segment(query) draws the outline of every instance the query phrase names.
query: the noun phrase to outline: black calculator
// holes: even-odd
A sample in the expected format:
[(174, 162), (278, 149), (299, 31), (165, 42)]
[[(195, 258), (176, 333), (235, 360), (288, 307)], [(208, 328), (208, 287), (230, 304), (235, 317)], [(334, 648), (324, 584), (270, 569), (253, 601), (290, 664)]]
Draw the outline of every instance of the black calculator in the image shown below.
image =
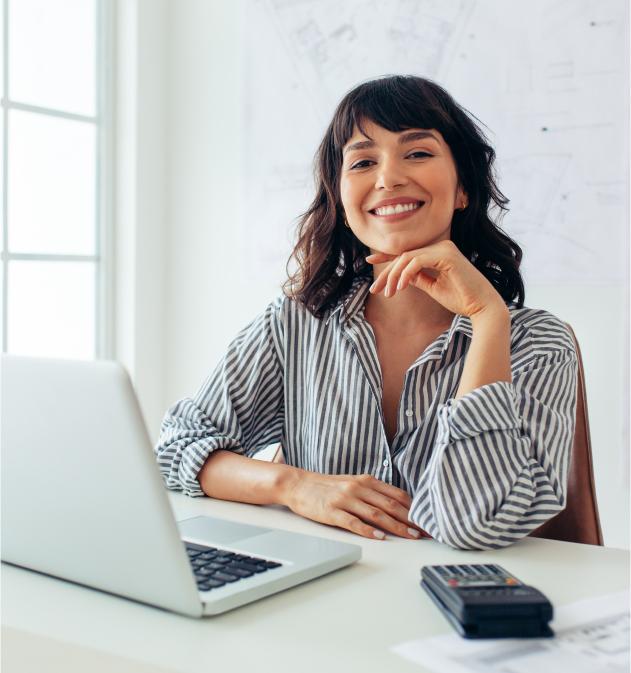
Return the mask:
[(466, 638), (499, 638), (550, 637), (554, 636), (549, 624), (553, 617), (553, 608), (548, 599), (538, 590), (524, 584), (500, 566), (491, 564), (479, 565), (425, 565), (421, 570), (421, 585), (459, 634)]

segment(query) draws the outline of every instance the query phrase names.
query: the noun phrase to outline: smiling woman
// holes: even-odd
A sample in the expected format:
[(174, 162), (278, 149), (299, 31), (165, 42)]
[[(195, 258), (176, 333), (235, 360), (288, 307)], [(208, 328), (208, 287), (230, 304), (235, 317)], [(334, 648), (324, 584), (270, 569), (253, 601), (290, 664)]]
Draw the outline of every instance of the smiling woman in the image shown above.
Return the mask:
[[(286, 285), (286, 292), (318, 316), (347, 292), (356, 276), (372, 276), (372, 270), (364, 257), (376, 251), (394, 254), (440, 240), (452, 240), (461, 253), (490, 281), (504, 300), (523, 306), (524, 288), (519, 268), (522, 252), (518, 244), (506, 235), (488, 213), (494, 205), (502, 216), (508, 202), (497, 186), (493, 173), (495, 153), (471, 115), (441, 87), (430, 80), (411, 76), (393, 76), (367, 82), (350, 91), (339, 104), (316, 154), (317, 192), (311, 206), (300, 218), (298, 240), (292, 255), (300, 267)], [(424, 203), (422, 208), (413, 216), (369, 213), (373, 208), (407, 201)], [(431, 228), (414, 226), (419, 218), (424, 219)], [(402, 226), (390, 227), (393, 222), (400, 222)]]
[[(294, 253), (299, 266), (281, 295), (235, 337), (224, 357), (194, 397), (180, 400), (166, 413), (156, 453), (167, 486), (187, 493), (260, 504), (279, 503), (310, 519), (382, 540), (389, 533), (413, 539), (428, 535), (455, 547), (478, 549), (503, 547), (524, 537), (565, 507), (569, 456), (575, 425), (577, 357), (568, 328), (549, 312), (524, 308), (524, 287), (519, 270), (521, 250), (488, 215), (492, 206), (505, 210), (507, 202), (493, 179), (494, 152), (468, 114), (436, 83), (413, 76), (391, 76), (362, 84), (342, 98), (316, 155), (316, 196), (301, 219)], [(280, 442), (286, 464), (250, 460), (259, 449)]]

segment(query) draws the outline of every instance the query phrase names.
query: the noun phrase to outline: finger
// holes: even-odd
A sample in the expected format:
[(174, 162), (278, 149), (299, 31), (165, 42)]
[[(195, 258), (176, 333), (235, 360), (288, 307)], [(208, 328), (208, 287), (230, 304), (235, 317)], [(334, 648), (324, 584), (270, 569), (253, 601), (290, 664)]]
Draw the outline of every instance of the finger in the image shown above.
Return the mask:
[(404, 290), (415, 278), (422, 267), (420, 260), (415, 258), (410, 260), (403, 270), (401, 272), (396, 290)]
[(376, 490), (381, 493), (398, 501), (400, 504), (408, 509), (411, 505), (411, 496), (404, 490), (387, 483), (371, 475), (366, 475), (366, 481), (362, 482), (363, 486)]
[(366, 523), (384, 531), (394, 534), (401, 537), (412, 538), (417, 538), (417, 536), (411, 534), (409, 525), (398, 520), (383, 510), (381, 508), (358, 499), (351, 499), (345, 507), (346, 511), (356, 516)]
[(420, 532), (420, 538), (424, 538), (433, 539), (431, 535), (426, 531), (414, 523), (415, 522), (410, 522), (410, 525)]
[(408, 284), (412, 283), (421, 288), (421, 289), (425, 289), (435, 284), (436, 280), (430, 276), (422, 272), (422, 268), (429, 268), (417, 257), (408, 262), (406, 266), (401, 272), (399, 279), (399, 284), (397, 289), (401, 290), (406, 288)]
[(333, 518), (332, 524), (345, 529), (367, 538), (372, 539), (385, 539), (384, 532), (366, 523), (349, 512), (342, 510), (337, 510)]
[(409, 519), (409, 509), (400, 504), (398, 500), (382, 494), (372, 489), (363, 489), (360, 494), (360, 498), (398, 521), (400, 524), (396, 533), (404, 537), (419, 539), (420, 532), (416, 526)]
[(366, 261), (370, 264), (376, 264), (395, 259), (398, 256), (380, 252), (378, 253), (374, 253), (369, 255), (365, 257)]
[(403, 507), (406, 513), (406, 519), (402, 520), (407, 524), (420, 532), (422, 537), (432, 538), (428, 533), (408, 518), (412, 500), (410, 495), (404, 490), (387, 483), (369, 474), (361, 474), (358, 478), (365, 489), (369, 489), (397, 502)]
[(399, 278), (402, 272), (410, 262), (410, 258), (401, 256), (391, 267), (387, 277), (384, 293), (386, 297), (390, 297), (396, 294)]
[(390, 264), (381, 271), (372, 285), (369, 290), (373, 294), (379, 294), (384, 287), (387, 280), (388, 274), (395, 262), (391, 262)]

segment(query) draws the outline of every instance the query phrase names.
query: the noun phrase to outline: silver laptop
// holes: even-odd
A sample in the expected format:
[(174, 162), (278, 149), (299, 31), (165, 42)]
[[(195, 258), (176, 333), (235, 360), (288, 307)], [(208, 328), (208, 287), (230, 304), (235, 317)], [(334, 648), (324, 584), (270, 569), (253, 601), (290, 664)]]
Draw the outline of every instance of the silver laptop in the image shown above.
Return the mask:
[(362, 556), (360, 546), (208, 517), (196, 517), (176, 524), (131, 382), (125, 370), (117, 362), (54, 360), (3, 355), (1, 360), (2, 560), (14, 564), (169, 610), (196, 617), (220, 613), (283, 590), (355, 562)]

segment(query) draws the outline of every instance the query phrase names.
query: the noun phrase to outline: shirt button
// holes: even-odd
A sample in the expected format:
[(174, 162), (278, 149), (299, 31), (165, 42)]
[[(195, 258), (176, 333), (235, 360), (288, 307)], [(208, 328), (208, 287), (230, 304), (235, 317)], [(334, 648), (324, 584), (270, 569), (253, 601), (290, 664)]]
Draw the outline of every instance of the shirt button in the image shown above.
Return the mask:
[(387, 468), (390, 464), (388, 460), (387, 459), (383, 461), (383, 466)]
[(412, 417), (414, 413), (412, 409), (408, 409), (405, 411), (405, 415), (408, 417)]

